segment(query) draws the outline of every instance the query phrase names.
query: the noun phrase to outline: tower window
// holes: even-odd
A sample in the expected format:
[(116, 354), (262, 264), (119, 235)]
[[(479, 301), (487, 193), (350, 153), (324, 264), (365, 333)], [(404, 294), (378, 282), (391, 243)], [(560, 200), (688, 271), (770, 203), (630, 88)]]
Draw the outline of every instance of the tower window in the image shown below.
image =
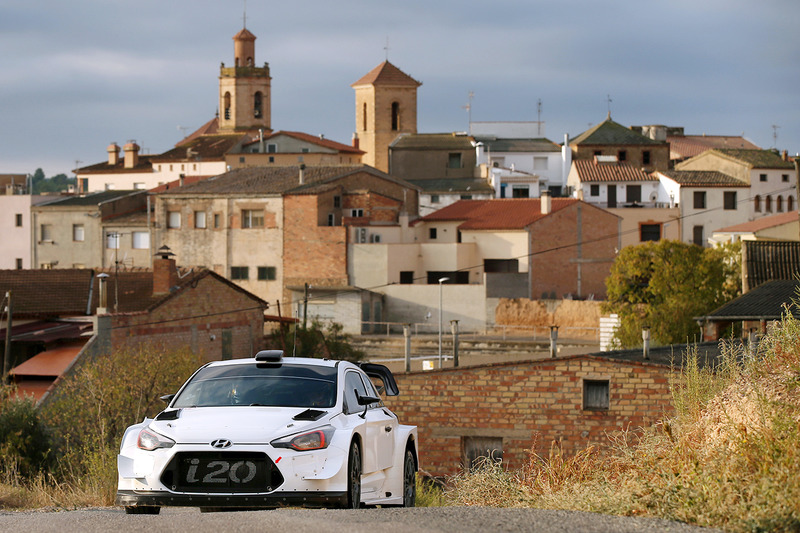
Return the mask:
[(263, 115), (263, 98), (261, 92), (256, 92), (254, 96), (254, 118), (261, 118)]
[(367, 104), (363, 102), (362, 111), (362, 131), (366, 131), (367, 129)]
[(223, 99), (224, 100), (223, 104), (224, 110), (224, 120), (231, 120), (231, 96), (229, 92), (226, 92)]
[(392, 131), (396, 131), (400, 129), (400, 107), (398, 102), (393, 102), (392, 105), (391, 111)]

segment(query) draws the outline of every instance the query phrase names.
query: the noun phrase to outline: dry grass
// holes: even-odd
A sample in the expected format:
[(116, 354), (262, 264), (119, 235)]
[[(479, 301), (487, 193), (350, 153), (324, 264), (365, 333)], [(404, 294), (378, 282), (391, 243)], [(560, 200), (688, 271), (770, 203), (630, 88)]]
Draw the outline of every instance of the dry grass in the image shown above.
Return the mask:
[(465, 505), (525, 506), (659, 517), (734, 531), (800, 531), (800, 322), (788, 317), (772, 328), (754, 357), (737, 347), (728, 346), (722, 364), (713, 371), (701, 368), (693, 358), (673, 383), (675, 415), (653, 427), (611, 435), (608, 450), (589, 449), (568, 457), (556, 446), (552, 447), (548, 457), (541, 457), (532, 452), (526, 469), (513, 473), (494, 463), (484, 463), (481, 469), (452, 478), (446, 495), (450, 503)]

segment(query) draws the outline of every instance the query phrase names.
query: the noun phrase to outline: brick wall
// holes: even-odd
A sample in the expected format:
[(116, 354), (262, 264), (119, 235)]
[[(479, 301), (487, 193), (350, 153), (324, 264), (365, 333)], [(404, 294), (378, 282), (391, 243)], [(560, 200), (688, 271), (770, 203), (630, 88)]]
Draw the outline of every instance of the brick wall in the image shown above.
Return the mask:
[(584, 202), (578, 202), (539, 220), (532, 226), (531, 249), (531, 298), (536, 299), (554, 293), (557, 299), (563, 298), (568, 294), (585, 297), (591, 294), (597, 299), (605, 299), (605, 280), (616, 256), (615, 248), (619, 248), (619, 217)]
[(215, 277), (209, 275), (198, 280), (196, 287), (186, 286), (165, 302), (148, 312), (128, 313), (112, 315), (111, 343), (115, 349), (126, 344), (134, 345), (144, 342), (169, 349), (189, 347), (207, 360), (218, 360), (223, 358), (223, 339), (230, 335), (229, 351), (232, 358), (252, 357), (263, 345), (263, 310), (258, 301)]
[[(532, 446), (538, 454), (546, 456), (552, 443), (560, 442), (566, 452), (573, 453), (592, 444), (604, 446), (609, 442), (605, 432), (627, 429), (633, 430), (651, 425), (671, 409), (668, 367), (644, 362), (617, 361), (596, 356), (583, 355), (563, 358), (399, 374), (395, 375), (400, 391), (400, 396), (386, 399), (387, 406), (398, 414), (402, 423), (417, 425), (419, 429), (421, 468), (437, 477), (459, 472), (465, 442), (474, 437), (493, 437), (502, 439), (503, 460), (511, 469), (525, 465)], [(607, 410), (588, 410), (583, 408), (584, 380), (608, 381), (609, 403)]]

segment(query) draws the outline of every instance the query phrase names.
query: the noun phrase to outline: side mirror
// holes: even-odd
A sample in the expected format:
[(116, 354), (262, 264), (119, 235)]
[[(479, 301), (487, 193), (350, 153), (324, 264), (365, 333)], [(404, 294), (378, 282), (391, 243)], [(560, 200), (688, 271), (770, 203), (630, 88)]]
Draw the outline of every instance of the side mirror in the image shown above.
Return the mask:
[(166, 394), (168, 395), (164, 395), (159, 398), (161, 400), (168, 404), (170, 403), (175, 396), (175, 394)]
[(380, 402), (382, 400), (377, 397), (369, 395), (362, 395), (357, 392), (356, 391), (356, 395), (358, 404), (364, 406), (364, 410), (360, 416), (363, 420), (365, 418), (369, 405)]

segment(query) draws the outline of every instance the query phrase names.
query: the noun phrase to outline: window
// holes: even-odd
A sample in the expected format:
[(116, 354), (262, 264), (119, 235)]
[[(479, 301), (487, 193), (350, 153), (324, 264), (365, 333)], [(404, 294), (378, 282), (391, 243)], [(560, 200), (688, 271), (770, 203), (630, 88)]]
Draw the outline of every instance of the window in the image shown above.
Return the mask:
[(431, 228), (429, 228), (429, 239), (437, 239), (437, 228), (433, 227)]
[(779, 195), (776, 199), (776, 212), (780, 213), (783, 212), (783, 197)]
[(583, 410), (609, 410), (609, 380), (595, 380), (585, 379), (583, 382)]
[(119, 249), (120, 234), (114, 231), (106, 232), (106, 249)]
[(15, 226), (18, 227), (22, 227), (23, 223), (23, 216), (21, 213), (17, 213), (15, 216)]
[(40, 235), (41, 241), (49, 242), (53, 242), (53, 234), (52, 232), (53, 228), (52, 224), (41, 224), (40, 229)]
[(143, 182), (135, 182), (134, 185), (134, 189), (137, 190), (142, 190), (146, 189), (146, 184)]
[(272, 281), (276, 280), (276, 267), (272, 266), (261, 266), (257, 268), (257, 279), (261, 281)]
[(363, 396), (370, 395), (360, 376), (355, 372), (348, 372), (345, 376), (344, 410), (345, 414), (360, 413), (364, 411), (364, 407), (358, 404), (357, 397), (359, 395)]
[(647, 241), (659, 241), (661, 237), (661, 224), (640, 224), (640, 241), (644, 242)]
[(789, 175), (787, 174), (782, 174), (781, 178), (782, 182), (789, 182)]
[(231, 266), (231, 280), (249, 280), (249, 271), (248, 273), (249, 268), (246, 266)]
[(228, 92), (226, 92), (223, 98), (224, 116), (224, 120), (231, 120), (231, 94)]
[(630, 203), (636, 202), (641, 203), (641, 185), (626, 185), (626, 201)]
[(642, 152), (642, 164), (645, 165), (650, 165), (651, 163), (651, 152), (648, 150), (646, 150)]
[(167, 227), (171, 229), (177, 229), (181, 227), (181, 215), (179, 211), (169, 211), (167, 218)]
[(724, 210), (737, 210), (737, 195), (736, 191), (725, 191), (724, 193), (723, 204)]
[(267, 153), (277, 153), (277, 144), (273, 143), (269, 143), (268, 145), (267, 143)]
[(334, 226), (335, 226), (335, 216), (333, 213), (329, 213), (327, 217), (327, 226), (331, 227)]
[(462, 440), (463, 458), (462, 456), (463, 465), (466, 469), (473, 470), (480, 468), (487, 462), (498, 463), (502, 463), (503, 454), (502, 437), (463, 437)]
[(194, 224), (195, 228), (200, 229), (204, 229), (207, 227), (206, 218), (206, 211), (194, 211)]
[(454, 169), (458, 169), (462, 167), (461, 153), (449, 153), (448, 158), (448, 168)]
[(23, 269), (23, 259), (21, 258), (16, 258), (16, 269), (19, 270)]
[(221, 216), (218, 212), (213, 215), (213, 219), (214, 227), (215, 229), (219, 229), (221, 226)]
[(600, 188), (599, 184), (591, 184), (590, 187), (590, 196), (594, 197), (598, 197), (599, 196)]
[(333, 197), (333, 207), (336, 208), (341, 208), (341, 196), (337, 195)]
[(398, 131), (400, 128), (400, 107), (398, 102), (393, 102), (391, 105), (391, 127), (392, 131)]
[(275, 161), (275, 160), (274, 156), (269, 156), (268, 161), (270, 163), (274, 163)]
[(793, 211), (794, 209), (794, 199), (792, 196), (788, 196), (787, 199), (787, 211)]
[(134, 231), (132, 234), (132, 249), (150, 249), (150, 236), (149, 232), (145, 231)]
[(351, 209), (350, 212), (350, 216), (355, 218), (359, 218), (364, 216), (364, 214), (363, 209), (359, 208), (355, 209)]
[(626, 161), (627, 159), (627, 153), (625, 150), (622, 150), (618, 151), (618, 161), (621, 162)]
[(83, 242), (85, 239), (85, 232), (83, 224), (73, 224), (72, 231), (72, 237), (73, 241), (78, 242)]
[(261, 92), (256, 92), (254, 96), (254, 118), (261, 118), (263, 113), (263, 107), (262, 103), (263, 99)]
[(535, 156), (533, 159), (533, 166), (534, 170), (548, 170), (548, 157)]
[(765, 210), (768, 214), (772, 212), (772, 200), (771, 196), (766, 196), (765, 201)]
[(400, 284), (413, 284), (414, 278), (414, 272), (412, 271), (401, 271), (400, 274)]
[(246, 160), (244, 156), (240, 156), (239, 159), (239, 163), (245, 163)]
[(431, 203), (439, 203), (440, 201), (440, 197), (441, 196), (433, 194), (435, 195), (431, 195)]
[(759, 195), (754, 196), (754, 211), (757, 212), (761, 212), (761, 199)]
[(696, 245), (700, 246), (704, 246), (704, 239), (703, 237), (704, 233), (704, 229), (702, 225), (694, 225), (693, 228), (693, 240), (692, 242)]
[(693, 194), (693, 207), (696, 209), (706, 209), (706, 191), (695, 191)]
[(242, 228), (259, 228), (264, 226), (264, 210), (242, 210)]
[(460, 197), (461, 200), (470, 200), (474, 197), (470, 194), (461, 194)]
[(767, 182), (767, 174), (763, 174), (763, 173), (759, 175), (760, 182)]
[(363, 102), (362, 107), (362, 131), (366, 131), (367, 129), (367, 104)]
[(529, 198), (529, 189), (527, 186), (521, 187), (516, 187), (516, 186), (512, 188), (512, 198)]

